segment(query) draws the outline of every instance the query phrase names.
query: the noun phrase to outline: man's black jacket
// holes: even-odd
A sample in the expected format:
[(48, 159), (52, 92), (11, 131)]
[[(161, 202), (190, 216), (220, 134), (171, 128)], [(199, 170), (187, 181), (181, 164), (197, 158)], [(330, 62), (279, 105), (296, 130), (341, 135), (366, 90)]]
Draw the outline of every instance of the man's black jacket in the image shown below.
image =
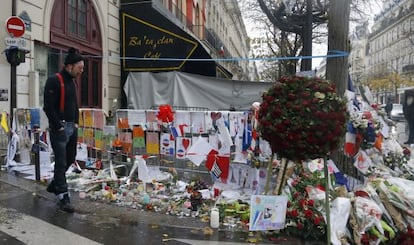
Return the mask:
[(65, 95), (64, 106), (64, 113), (60, 112), (60, 107), (61, 87), (60, 82), (57, 76), (53, 75), (48, 78), (45, 85), (44, 94), (44, 110), (48, 118), (49, 122), (49, 127), (56, 130), (64, 126), (63, 121), (69, 122), (73, 122), (78, 124), (79, 120), (79, 110), (77, 102), (77, 89), (76, 82), (72, 76), (63, 68), (60, 72), (64, 80)]

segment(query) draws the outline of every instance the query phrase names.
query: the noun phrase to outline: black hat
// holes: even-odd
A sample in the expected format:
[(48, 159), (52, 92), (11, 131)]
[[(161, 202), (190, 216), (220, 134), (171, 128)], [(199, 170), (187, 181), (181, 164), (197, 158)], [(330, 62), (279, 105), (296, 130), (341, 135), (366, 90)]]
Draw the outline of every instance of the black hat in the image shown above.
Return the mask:
[(75, 48), (71, 47), (68, 51), (68, 55), (66, 56), (64, 64), (66, 65), (70, 64), (74, 64), (80, 61), (84, 60), (84, 59), (78, 52)]

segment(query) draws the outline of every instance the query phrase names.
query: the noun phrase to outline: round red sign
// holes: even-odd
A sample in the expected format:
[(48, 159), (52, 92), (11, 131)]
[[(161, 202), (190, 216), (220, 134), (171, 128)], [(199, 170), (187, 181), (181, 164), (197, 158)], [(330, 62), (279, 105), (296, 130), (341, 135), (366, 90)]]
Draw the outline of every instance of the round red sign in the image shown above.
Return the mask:
[(24, 21), (20, 18), (16, 16), (10, 16), (6, 21), (6, 29), (9, 34), (13, 37), (17, 38), (23, 36), (25, 32), (25, 25)]

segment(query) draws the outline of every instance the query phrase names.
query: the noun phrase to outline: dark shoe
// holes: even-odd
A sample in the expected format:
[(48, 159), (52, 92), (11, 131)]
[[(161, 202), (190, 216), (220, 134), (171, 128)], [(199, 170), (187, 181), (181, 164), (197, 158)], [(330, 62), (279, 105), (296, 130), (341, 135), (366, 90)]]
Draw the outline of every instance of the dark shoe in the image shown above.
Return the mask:
[(48, 185), (46, 190), (51, 193), (56, 193), (56, 189), (55, 185), (54, 180), (52, 180), (49, 185)]
[(82, 171), (79, 169), (78, 168), (74, 168), (73, 171), (73, 173), (80, 174)]
[(60, 208), (61, 210), (69, 213), (72, 213), (76, 210), (74, 210), (74, 206), (70, 204), (70, 201), (69, 196), (70, 195), (66, 194), (64, 195), (62, 200), (60, 200), (60, 204), (59, 202)]

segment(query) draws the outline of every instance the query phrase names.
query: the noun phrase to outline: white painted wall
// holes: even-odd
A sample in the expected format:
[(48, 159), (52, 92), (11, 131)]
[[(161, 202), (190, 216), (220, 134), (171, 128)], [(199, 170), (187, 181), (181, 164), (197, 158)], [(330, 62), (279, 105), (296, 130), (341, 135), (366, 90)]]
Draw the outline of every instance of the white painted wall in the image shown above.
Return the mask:
[(10, 73), (11, 71), (9, 63), (7, 61), (5, 54), (1, 52), (5, 51), (6, 45), (5, 47), (4, 39), (9, 36), (6, 30), (5, 25), (7, 19), (11, 14), (12, 10), (12, 6), (11, 1), (2, 1), (2, 5), (0, 9), (0, 20), (1, 26), (0, 24), (1, 29), (0, 33), (0, 53), (1, 53), (0, 57), (0, 90), (6, 89), (9, 93), (7, 96), (9, 101), (0, 101), (0, 111), (10, 111), (10, 77), (11, 79)]

